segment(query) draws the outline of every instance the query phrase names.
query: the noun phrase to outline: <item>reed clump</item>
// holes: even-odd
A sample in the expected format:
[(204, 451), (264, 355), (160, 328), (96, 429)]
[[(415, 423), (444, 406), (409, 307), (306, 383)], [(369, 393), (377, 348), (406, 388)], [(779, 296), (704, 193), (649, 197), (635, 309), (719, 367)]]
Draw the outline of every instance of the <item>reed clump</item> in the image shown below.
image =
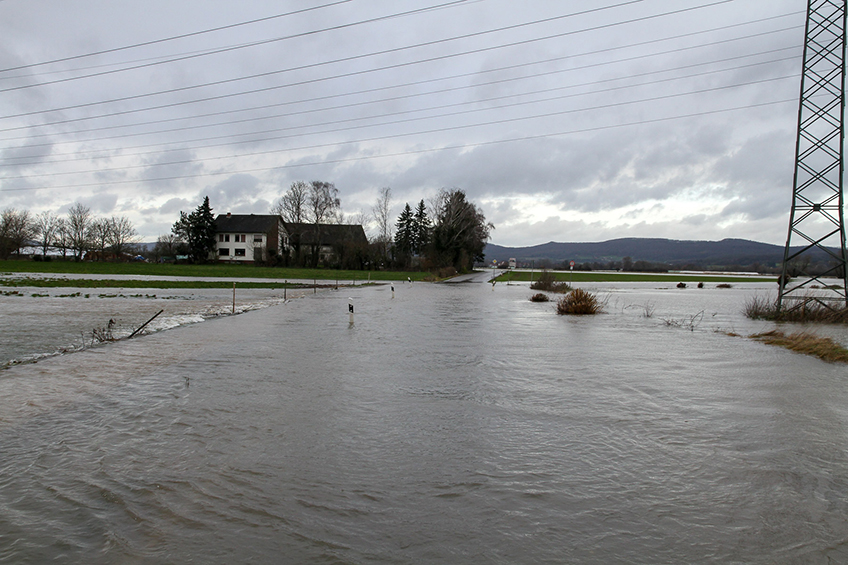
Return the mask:
[(530, 297), (530, 301), (533, 302), (547, 302), (550, 300), (548, 296), (546, 294), (542, 293), (536, 293)]
[(567, 293), (573, 289), (568, 283), (557, 281), (555, 275), (551, 272), (547, 270), (543, 270), (535, 282), (531, 283), (530, 288), (534, 290), (539, 290), (560, 293)]
[(778, 330), (773, 330), (768, 332), (750, 335), (749, 338), (771, 345), (783, 347), (796, 352), (814, 356), (829, 362), (848, 363), (848, 350), (831, 339), (814, 335), (808, 332), (799, 332), (788, 335)]
[(594, 294), (579, 288), (573, 290), (560, 299), (557, 304), (557, 313), (561, 315), (592, 315), (600, 313), (603, 308), (603, 302)]
[(848, 324), (848, 307), (844, 306), (838, 307), (829, 306), (824, 303), (811, 298), (804, 299), (797, 307), (787, 307), (779, 308), (776, 300), (762, 296), (754, 296), (745, 303), (744, 312), (748, 318), (784, 322), (811, 322), (837, 324)]

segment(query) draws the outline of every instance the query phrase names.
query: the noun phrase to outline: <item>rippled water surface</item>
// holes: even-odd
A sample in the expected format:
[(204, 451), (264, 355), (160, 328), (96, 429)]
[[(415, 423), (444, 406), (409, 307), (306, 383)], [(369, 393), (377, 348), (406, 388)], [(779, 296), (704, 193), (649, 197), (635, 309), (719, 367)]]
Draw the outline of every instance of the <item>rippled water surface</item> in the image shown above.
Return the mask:
[[(604, 315), (580, 318), (555, 316), (551, 304), (530, 303), (528, 287), (478, 284), (400, 285), (342, 289), (0, 371), (0, 561), (15, 563), (71, 562), (230, 563), (848, 563), (848, 369), (735, 336), (771, 327), (744, 319), (740, 309), (757, 288), (681, 290), (650, 285), (598, 285), (608, 304)], [(356, 305), (355, 324), (349, 324), (348, 301)]]

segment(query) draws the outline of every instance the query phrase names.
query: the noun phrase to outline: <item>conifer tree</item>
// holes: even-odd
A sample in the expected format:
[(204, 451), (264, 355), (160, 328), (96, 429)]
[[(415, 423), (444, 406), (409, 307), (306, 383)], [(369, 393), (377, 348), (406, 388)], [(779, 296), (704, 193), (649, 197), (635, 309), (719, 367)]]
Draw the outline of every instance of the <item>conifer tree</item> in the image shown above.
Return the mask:
[(180, 211), (180, 218), (172, 228), (172, 232), (188, 244), (190, 257), (193, 262), (205, 262), (215, 247), (215, 240), (216, 232), (215, 221), (207, 195), (202, 204), (190, 214)]
[(414, 234), (412, 250), (415, 255), (422, 255), (430, 241), (430, 235), (432, 228), (423, 199), (422, 198), (417, 207), (414, 216)]
[(404, 208), (396, 223), (395, 244), (395, 249), (397, 254), (402, 261), (407, 264), (410, 256), (412, 255), (415, 241), (415, 218), (411, 208), (407, 202)]

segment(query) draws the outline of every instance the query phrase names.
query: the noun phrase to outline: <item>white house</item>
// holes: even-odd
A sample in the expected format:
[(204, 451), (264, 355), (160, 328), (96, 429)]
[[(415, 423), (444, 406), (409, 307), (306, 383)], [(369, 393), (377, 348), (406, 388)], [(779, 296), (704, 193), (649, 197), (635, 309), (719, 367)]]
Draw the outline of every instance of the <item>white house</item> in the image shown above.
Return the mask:
[(277, 215), (238, 215), (230, 213), (216, 217), (216, 243), (215, 254), (218, 261), (252, 262), (265, 260), (269, 253), (278, 253), (288, 247), (288, 238), (281, 217)]

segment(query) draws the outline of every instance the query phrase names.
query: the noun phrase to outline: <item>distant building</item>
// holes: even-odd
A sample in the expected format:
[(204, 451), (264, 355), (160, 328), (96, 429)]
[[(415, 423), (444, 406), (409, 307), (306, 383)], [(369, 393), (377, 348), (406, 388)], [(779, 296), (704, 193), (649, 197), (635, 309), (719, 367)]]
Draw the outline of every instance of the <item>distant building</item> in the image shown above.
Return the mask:
[(215, 254), (218, 261), (250, 262), (263, 261), (268, 258), (269, 254), (277, 254), (286, 249), (288, 244), (286, 231), (279, 215), (238, 215), (229, 213), (220, 215), (215, 219), (216, 231), (216, 243)]
[(515, 269), (516, 267), (516, 259), (514, 258), (510, 258), (509, 261), (509, 268), (511, 269)]
[(346, 248), (367, 245), (367, 239), (362, 225), (285, 223), (279, 215), (253, 215), (221, 214), (216, 219), (216, 243), (215, 254), (218, 261), (241, 262), (263, 261), (272, 256), (282, 255), (295, 256), (312, 256), (316, 263), (330, 264), (342, 256)]
[(345, 247), (363, 246), (369, 244), (362, 225), (338, 224), (321, 224), (293, 223), (284, 223), (288, 236), (289, 250), (295, 253), (308, 253), (317, 256), (317, 263), (331, 263), (343, 254)]

